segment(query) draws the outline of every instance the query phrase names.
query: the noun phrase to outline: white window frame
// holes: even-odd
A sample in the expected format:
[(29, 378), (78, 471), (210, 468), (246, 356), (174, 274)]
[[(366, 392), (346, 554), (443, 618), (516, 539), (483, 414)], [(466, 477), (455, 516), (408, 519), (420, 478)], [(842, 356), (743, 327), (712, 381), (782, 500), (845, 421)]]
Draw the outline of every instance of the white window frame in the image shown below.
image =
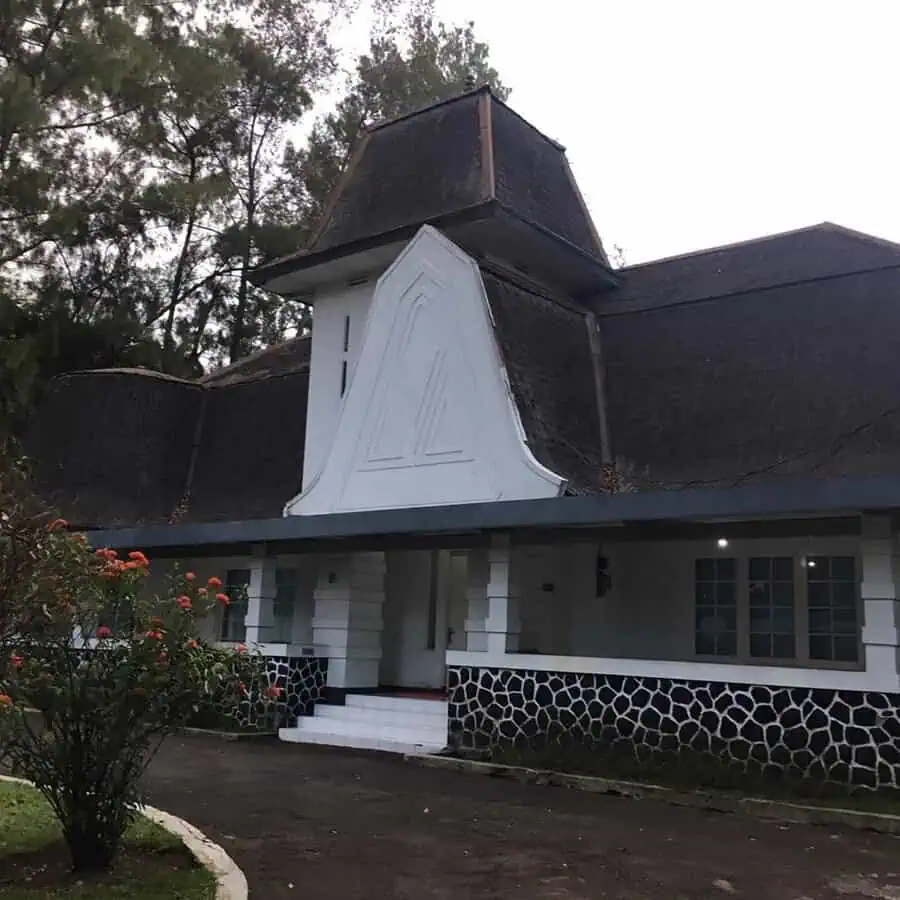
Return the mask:
[[(226, 644), (245, 643), (247, 632), (246, 620), (249, 604), (249, 592), (251, 568), (246, 566), (228, 566), (224, 573), (225, 581), (222, 590), (229, 595), (231, 602), (228, 606), (221, 609), (219, 623), (219, 642)], [(230, 582), (229, 575), (234, 572), (241, 572), (247, 574), (247, 584), (241, 586), (245, 593), (243, 597), (237, 599), (231, 595), (235, 585)], [(242, 635), (238, 637), (233, 637), (227, 634), (226, 627), (241, 610), (243, 614), (240, 624), (240, 628), (235, 629)]]
[[(272, 600), (272, 614), (273, 632), (268, 642), (290, 644), (293, 637), (294, 623), (298, 601), (300, 585), (300, 572), (298, 566), (287, 564), (276, 566), (275, 577), (276, 596)], [(290, 615), (288, 619), (287, 635), (276, 634), (274, 630), (275, 624), (280, 621), (276, 613), (284, 601), (280, 601), (278, 597), (278, 591), (280, 587), (289, 583), (292, 588), (292, 596), (289, 604), (290, 608)], [(290, 573), (290, 578), (285, 579), (281, 573)]]
[[(865, 649), (862, 638), (864, 619), (864, 609), (861, 591), (862, 573), (862, 560), (859, 552), (827, 547), (811, 547), (807, 552), (799, 553), (793, 548), (782, 548), (768, 542), (765, 546), (742, 545), (704, 553), (698, 550), (692, 560), (692, 614), (693, 628), (691, 638), (694, 660), (725, 665), (734, 664), (773, 667), (797, 667), (861, 671), (865, 669)], [(805, 563), (808, 557), (853, 557), (856, 580), (856, 631), (857, 659), (852, 662), (830, 660), (810, 659), (809, 648), (807, 571)], [(770, 558), (789, 557), (793, 559), (795, 656), (784, 658), (756, 657), (750, 655), (750, 598), (749, 559), (754, 558)], [(694, 566), (697, 559), (735, 558), (737, 573), (737, 652), (734, 656), (696, 654), (696, 578)]]

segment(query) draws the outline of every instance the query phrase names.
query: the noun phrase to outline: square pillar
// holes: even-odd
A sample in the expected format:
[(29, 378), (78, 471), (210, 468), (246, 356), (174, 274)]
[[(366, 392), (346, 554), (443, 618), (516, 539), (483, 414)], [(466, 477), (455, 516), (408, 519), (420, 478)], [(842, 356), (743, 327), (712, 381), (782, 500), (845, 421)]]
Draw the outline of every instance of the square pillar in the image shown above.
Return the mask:
[(898, 666), (900, 659), (900, 612), (898, 608), (897, 585), (900, 572), (900, 556), (897, 551), (897, 536), (893, 534), (889, 516), (863, 516), (862, 525), (861, 552), (862, 561), (861, 592), (863, 611), (862, 634), (863, 651), (866, 671), (878, 675), (878, 681), (891, 680), (899, 687)]
[(467, 617), (465, 621), (466, 643), (466, 650), (472, 652), (485, 652), (487, 648), (487, 635), (485, 629), (485, 621), (488, 613), (487, 592), (489, 574), (488, 553), (482, 550), (469, 550), (467, 562), (467, 585), (466, 589), (467, 607)]
[(487, 650), (492, 656), (518, 651), (520, 627), (520, 595), (513, 576), (511, 543), (508, 535), (497, 535), (492, 538), (488, 555), (487, 612), (485, 627)]
[(277, 562), (272, 557), (255, 557), (250, 564), (250, 579), (247, 591), (247, 612), (245, 618), (246, 640), (249, 645), (269, 642), (274, 626), (274, 602), (276, 594), (275, 567)]
[(377, 687), (380, 661), (382, 653), (383, 604), (385, 596), (385, 553), (378, 552), (350, 554), (325, 558), (321, 563), (314, 595), (313, 638), (317, 655), (328, 658), (328, 686), (339, 688)]

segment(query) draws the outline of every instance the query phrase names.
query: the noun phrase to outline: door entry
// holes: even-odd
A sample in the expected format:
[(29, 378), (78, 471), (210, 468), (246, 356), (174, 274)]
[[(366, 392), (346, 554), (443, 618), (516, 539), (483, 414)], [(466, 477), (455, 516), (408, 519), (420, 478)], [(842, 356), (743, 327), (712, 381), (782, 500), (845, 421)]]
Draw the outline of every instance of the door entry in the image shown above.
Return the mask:
[(390, 560), (387, 603), (393, 607), (388, 617), (394, 640), (385, 641), (385, 652), (394, 654), (394, 660), (385, 660), (385, 681), (396, 686), (429, 689), (445, 688), (447, 649), (465, 649), (466, 585), (466, 555), (441, 550), (398, 553)]

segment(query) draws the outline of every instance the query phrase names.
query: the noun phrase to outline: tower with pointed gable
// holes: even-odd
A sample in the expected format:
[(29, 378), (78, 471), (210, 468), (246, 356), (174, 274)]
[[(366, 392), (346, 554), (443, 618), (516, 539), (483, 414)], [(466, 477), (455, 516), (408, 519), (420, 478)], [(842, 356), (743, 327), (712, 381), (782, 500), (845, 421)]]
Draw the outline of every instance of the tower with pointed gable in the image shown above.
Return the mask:
[[(329, 202), (307, 249), (261, 268), (256, 283), (283, 295), (308, 298), (314, 310), (302, 495), (290, 503), (287, 511), (301, 513), (536, 497), (598, 489), (602, 463), (602, 422), (596, 395), (596, 361), (592, 352), (590, 301), (616, 280), (566, 159), (564, 148), (517, 115), (484, 87), (368, 129)], [(579, 387), (566, 391), (558, 381), (576, 374)], [(568, 361), (564, 370), (557, 363), (561, 353)]]

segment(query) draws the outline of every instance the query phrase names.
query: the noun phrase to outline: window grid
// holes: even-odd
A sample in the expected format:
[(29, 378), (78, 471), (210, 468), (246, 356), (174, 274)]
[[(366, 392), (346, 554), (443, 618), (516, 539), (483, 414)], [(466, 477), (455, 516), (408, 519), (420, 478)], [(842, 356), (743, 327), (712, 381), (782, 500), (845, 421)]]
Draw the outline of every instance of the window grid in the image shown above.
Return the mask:
[(275, 573), (276, 591), (273, 603), (273, 626), (271, 640), (281, 643), (289, 643), (292, 637), (294, 614), (297, 595), (298, 581), (298, 574), (296, 569), (290, 568), (278, 568)]
[(222, 609), (221, 640), (225, 642), (242, 642), (246, 640), (246, 617), (248, 609), (248, 595), (247, 591), (250, 581), (250, 571), (246, 569), (236, 569), (226, 571), (224, 591), (229, 597), (231, 602)]
[(695, 562), (695, 652), (702, 656), (736, 656), (738, 635), (737, 622), (737, 559), (724, 557), (700, 559)]
[(730, 658), (735, 661), (804, 664), (832, 663), (837, 666), (857, 666), (861, 658), (861, 605), (857, 560), (852, 556), (831, 556), (751, 557), (735, 556), (695, 559), (695, 655), (703, 657)]
[(853, 557), (837, 557), (815, 556), (808, 559), (806, 565), (806, 578), (808, 609), (809, 655), (810, 660), (853, 663), (859, 661), (859, 617), (858, 613), (859, 595), (856, 577), (856, 565)]
[(751, 557), (748, 562), (749, 656), (756, 659), (797, 659), (795, 623), (794, 568), (794, 557)]

